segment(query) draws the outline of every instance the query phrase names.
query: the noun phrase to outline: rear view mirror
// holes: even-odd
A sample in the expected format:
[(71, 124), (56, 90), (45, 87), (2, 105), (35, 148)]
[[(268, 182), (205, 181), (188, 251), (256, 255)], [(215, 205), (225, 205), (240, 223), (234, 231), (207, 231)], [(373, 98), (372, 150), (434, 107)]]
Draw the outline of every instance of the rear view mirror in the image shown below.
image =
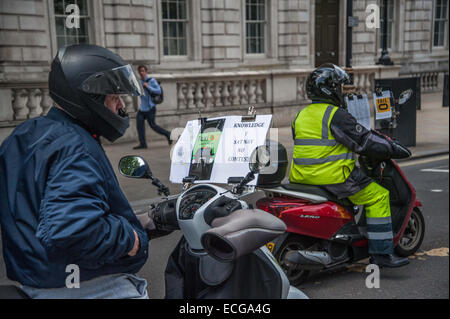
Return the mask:
[(123, 175), (128, 177), (137, 178), (152, 178), (152, 173), (149, 166), (143, 158), (139, 156), (126, 156), (120, 159), (119, 166), (119, 172)]
[(408, 89), (402, 92), (401, 93), (398, 100), (398, 104), (400, 105), (404, 105), (411, 97), (413, 93), (412, 89)]
[(269, 148), (265, 145), (261, 145), (256, 148), (252, 153), (250, 157), (249, 166), (250, 171), (255, 174), (260, 172), (261, 170), (269, 165), (270, 165), (270, 153)]

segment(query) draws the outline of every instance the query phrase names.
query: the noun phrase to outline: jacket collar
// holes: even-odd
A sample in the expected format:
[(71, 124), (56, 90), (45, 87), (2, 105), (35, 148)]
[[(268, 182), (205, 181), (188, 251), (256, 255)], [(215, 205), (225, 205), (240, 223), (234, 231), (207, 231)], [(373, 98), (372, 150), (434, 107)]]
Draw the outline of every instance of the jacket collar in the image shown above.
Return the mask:
[(78, 121), (63, 110), (56, 108), (58, 107), (53, 106), (48, 112), (46, 116), (46, 117), (51, 119), (54, 120), (64, 122), (69, 122), (79, 124), (79, 121)]
[(74, 118), (66, 112), (54, 106), (48, 111), (48, 112), (46, 116), (48, 118), (56, 121), (68, 123), (72, 123), (78, 125), (84, 129), (96, 140), (100, 143), (99, 136), (95, 134), (91, 134), (91, 133), (87, 127), (80, 121)]

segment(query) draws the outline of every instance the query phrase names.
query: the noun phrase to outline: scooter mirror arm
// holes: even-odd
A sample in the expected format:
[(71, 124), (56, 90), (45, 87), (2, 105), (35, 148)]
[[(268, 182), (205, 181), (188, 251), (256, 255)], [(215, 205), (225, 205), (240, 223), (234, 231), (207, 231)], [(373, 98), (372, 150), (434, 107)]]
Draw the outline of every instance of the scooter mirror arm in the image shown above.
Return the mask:
[(167, 187), (159, 181), (160, 180), (154, 177), (150, 177), (151, 181), (152, 179), (152, 184), (158, 188), (158, 193), (159, 195), (164, 194), (166, 197), (170, 195), (170, 191), (169, 191), (168, 187)]
[(254, 179), (255, 177), (254, 173), (250, 171), (244, 178), (236, 187), (235, 190), (236, 190), (236, 194), (242, 194), (243, 190), (244, 190), (244, 186)]
[(183, 187), (182, 189), (185, 190), (189, 189), (190, 187), (194, 185), (195, 180), (199, 179), (198, 178), (198, 176), (187, 176), (182, 179)]
[(254, 186), (246, 186), (245, 189), (248, 190), (240, 194), (237, 198), (239, 199), (241, 198), (252, 194), (255, 193), (256, 189), (256, 187)]

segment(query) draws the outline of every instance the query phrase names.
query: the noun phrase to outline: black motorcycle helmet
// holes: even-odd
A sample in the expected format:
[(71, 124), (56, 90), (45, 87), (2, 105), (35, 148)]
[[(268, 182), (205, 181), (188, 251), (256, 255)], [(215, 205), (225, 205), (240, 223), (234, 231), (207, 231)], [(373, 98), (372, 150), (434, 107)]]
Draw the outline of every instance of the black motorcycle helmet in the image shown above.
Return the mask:
[(118, 115), (108, 109), (104, 104), (106, 95), (113, 94), (142, 95), (142, 87), (135, 77), (131, 65), (125, 63), (120, 56), (103, 47), (87, 44), (78, 44), (60, 48), (52, 63), (49, 75), (49, 93), (51, 97), (57, 104), (89, 130), (93, 134), (103, 136), (112, 142), (121, 137), (129, 126), (129, 118), (125, 111), (120, 111)]
[(342, 91), (342, 84), (350, 84), (350, 78), (347, 72), (335, 65), (330, 63), (327, 63), (320, 66), (309, 75), (306, 84), (306, 90), (308, 98), (315, 102), (329, 103), (341, 107), (345, 107), (344, 97)]

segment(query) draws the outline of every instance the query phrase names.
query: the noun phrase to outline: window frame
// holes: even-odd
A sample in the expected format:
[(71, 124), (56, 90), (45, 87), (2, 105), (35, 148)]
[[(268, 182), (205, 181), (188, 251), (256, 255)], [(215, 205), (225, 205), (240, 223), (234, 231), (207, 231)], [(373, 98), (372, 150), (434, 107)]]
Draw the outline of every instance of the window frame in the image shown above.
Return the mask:
[[(87, 32), (86, 36), (88, 41), (85, 43), (92, 43), (94, 38), (93, 31), (92, 32), (93, 26), (93, 9), (91, 6), (91, 1), (85, 0), (86, 8), (86, 15), (80, 15), (80, 27), (83, 20), (86, 21), (87, 27)], [(51, 0), (51, 9), (53, 13), (52, 22), (55, 32), (54, 31), (56, 50), (58, 50), (58, 40), (61, 36), (57, 34), (56, 22), (57, 18), (62, 18), (66, 19), (68, 15), (65, 11), (66, 6), (74, 3), (70, 3), (72, 0), (63, 0), (64, 10), (64, 14), (59, 14), (55, 12), (55, 0)], [(64, 34), (65, 44), (63, 45), (68, 45), (66, 40), (68, 36), (66, 29)], [(79, 41), (78, 30), (76, 32), (77, 43), (81, 43)], [(67, 1), (68, 3), (64, 3)]]
[[(192, 25), (191, 18), (191, 14), (192, 8), (189, 1), (185, 0), (184, 2), (186, 7), (186, 15), (185, 19), (163, 19), (163, 3), (165, 1), (178, 3), (181, 0), (159, 0), (160, 9), (160, 13), (157, 14), (160, 18), (160, 53), (162, 58), (167, 59), (189, 59), (192, 55), (191, 53), (192, 49), (192, 45), (190, 40), (189, 42), (191, 31)], [(164, 22), (170, 22), (179, 23), (180, 21), (185, 24), (185, 42), (186, 54), (184, 55), (176, 54), (178, 55), (164, 54), (165, 49), (164, 44), (165, 40), (164, 35)], [(177, 52), (179, 52), (179, 48), (177, 48)], [(176, 40), (180, 38), (175, 37)]]
[(156, 35), (158, 43), (156, 62), (160, 68), (174, 70), (172, 69), (197, 68), (205, 68), (206, 66), (202, 64), (202, 44), (201, 39), (202, 35), (201, 28), (201, 1), (187, 1), (189, 16), (188, 14), (189, 23), (187, 31), (187, 56), (165, 56), (163, 51), (162, 8), (162, 0), (155, 0), (154, 20), (157, 28)]
[[(103, 3), (100, 1), (91, 1), (87, 0), (87, 5), (89, 17), (88, 25), (89, 43), (94, 44), (101, 46), (105, 46), (105, 33), (104, 26)], [(56, 20), (55, 15), (54, 0), (49, 0), (46, 2), (47, 6), (47, 12), (49, 28), (51, 47), (52, 56), (56, 55), (58, 51), (57, 39), (56, 30)]]
[[(247, 2), (248, 0), (244, 0), (243, 3), (243, 10), (244, 24), (243, 22), (244, 32), (243, 42), (244, 44), (243, 49), (245, 56), (251, 56), (256, 57), (254, 56), (266, 57), (268, 52), (268, 41), (267, 37), (269, 30), (268, 12), (270, 10), (269, 5), (267, 0), (258, 0), (263, 2), (264, 10), (264, 20), (247, 20)], [(262, 45), (263, 52), (248, 52), (248, 44), (247, 46), (248, 39), (247, 28), (248, 24), (263, 24), (262, 30), (264, 35), (261, 37), (250, 37), (263, 40), (263, 47)], [(258, 8), (258, 4), (253, 6)]]
[(444, 22), (444, 26), (443, 31), (444, 32), (443, 39), (443, 44), (441, 45), (435, 45), (434, 37), (435, 37), (436, 14), (436, 9), (437, 1), (439, 0), (434, 0), (433, 3), (432, 21), (431, 34), (431, 47), (434, 49), (444, 49), (448, 47), (448, 24), (449, 16), (448, 18), (449, 1), (447, 0), (448, 1), (443, 0), (446, 4), (446, 8), (445, 12), (446, 16), (445, 19), (443, 19), (439, 18), (438, 21), (442, 21)]

